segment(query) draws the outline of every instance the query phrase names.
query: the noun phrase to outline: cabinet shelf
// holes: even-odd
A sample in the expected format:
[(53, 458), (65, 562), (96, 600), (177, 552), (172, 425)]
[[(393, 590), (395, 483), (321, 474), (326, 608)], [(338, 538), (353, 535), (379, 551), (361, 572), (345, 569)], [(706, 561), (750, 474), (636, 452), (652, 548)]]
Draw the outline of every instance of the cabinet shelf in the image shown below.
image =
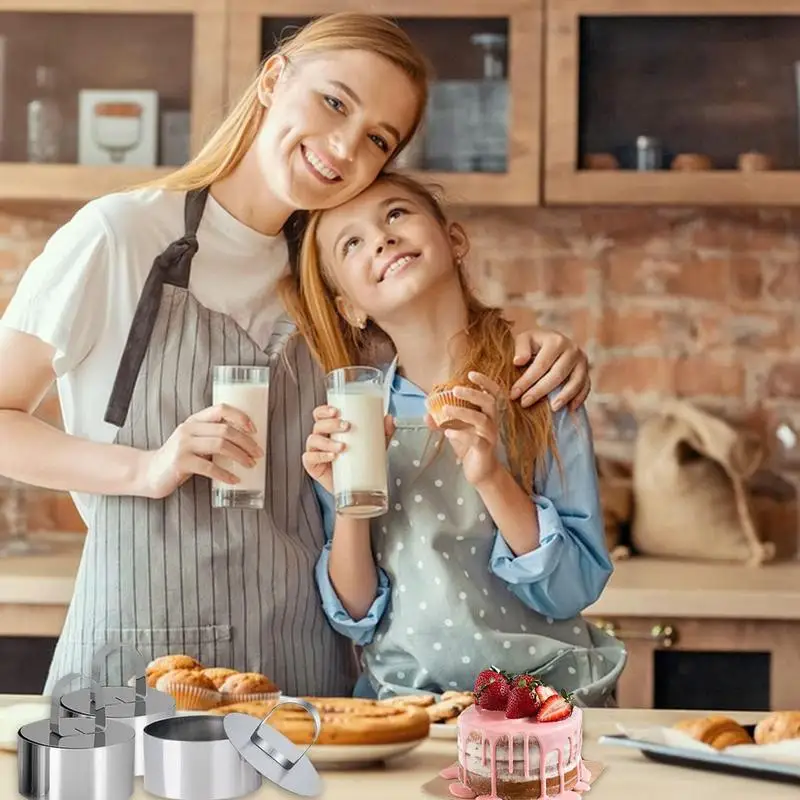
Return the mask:
[[(800, 31), (800, 5), (794, 0), (766, 0), (756, 6), (748, 0), (551, 0), (547, 15), (544, 200), (549, 205), (624, 205), (784, 206), (797, 204), (800, 190), (800, 157), (798, 118), (800, 99), (800, 61), (795, 44)], [(659, 140), (664, 157), (657, 171), (635, 171), (635, 141), (642, 134)], [(758, 151), (771, 161), (773, 169), (753, 172), (735, 169), (740, 154)], [(711, 168), (683, 171), (671, 168), (678, 154), (700, 154)], [(620, 169), (585, 169), (588, 154), (612, 155)]]
[(141, 168), (118, 166), (92, 166), (69, 164), (0, 163), (0, 201), (86, 202), (98, 196), (132, 187), (169, 173), (174, 167)]
[[(223, 112), (225, 96), (226, 3), (215, 0), (0, 0), (0, 201), (34, 200), (43, 202), (86, 201), (101, 194), (139, 184), (167, 172), (198, 149)], [(128, 163), (86, 155), (90, 127), (81, 98), (84, 91), (105, 92), (113, 98), (116, 92), (155, 92), (156, 102), (141, 110), (138, 142), (148, 142), (142, 153), (132, 153)], [(62, 126), (56, 163), (35, 163), (28, 160), (28, 104), (38, 91), (35, 79), (40, 66), (47, 66), (55, 80), (49, 88), (59, 108)]]
[(777, 206), (784, 207), (798, 204), (800, 197), (800, 171), (780, 171), (741, 173), (733, 171), (697, 172), (677, 172), (593, 171), (587, 170), (564, 174), (550, 173), (547, 179), (545, 197), (548, 205), (710, 206)]

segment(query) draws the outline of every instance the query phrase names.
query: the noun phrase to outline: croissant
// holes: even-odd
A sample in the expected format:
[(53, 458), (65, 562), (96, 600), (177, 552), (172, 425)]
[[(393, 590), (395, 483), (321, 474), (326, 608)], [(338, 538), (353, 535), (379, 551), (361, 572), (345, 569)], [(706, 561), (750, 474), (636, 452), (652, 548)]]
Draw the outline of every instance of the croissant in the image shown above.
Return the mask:
[(743, 727), (730, 718), (722, 716), (711, 716), (699, 718), (693, 718), (682, 720), (674, 725), (675, 729), (680, 730), (695, 739), (719, 750), (735, 745), (753, 744), (753, 740)]
[(756, 744), (767, 744), (774, 743), (789, 739), (800, 738), (800, 711), (777, 711), (772, 713), (759, 722), (755, 730), (754, 736)]

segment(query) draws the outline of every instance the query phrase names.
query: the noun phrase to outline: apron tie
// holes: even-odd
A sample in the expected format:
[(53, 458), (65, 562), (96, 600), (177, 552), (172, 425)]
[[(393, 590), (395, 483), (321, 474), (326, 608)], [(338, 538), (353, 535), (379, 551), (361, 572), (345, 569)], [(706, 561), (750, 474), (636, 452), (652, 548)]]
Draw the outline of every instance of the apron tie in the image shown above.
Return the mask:
[(184, 288), (188, 288), (188, 280), (190, 272), (187, 268), (188, 264), (197, 252), (199, 248), (196, 234), (187, 234), (173, 242), (160, 254), (155, 258), (153, 267), (157, 267), (162, 278), (162, 289), (164, 282)]
[(185, 234), (170, 244), (154, 260), (139, 300), (119, 365), (104, 419), (108, 423), (122, 428), (126, 419), (135, 386), (153, 331), (161, 303), (164, 283), (184, 289), (188, 288), (192, 261), (199, 248), (196, 234), (208, 195), (208, 188), (192, 191), (187, 194), (185, 206)]

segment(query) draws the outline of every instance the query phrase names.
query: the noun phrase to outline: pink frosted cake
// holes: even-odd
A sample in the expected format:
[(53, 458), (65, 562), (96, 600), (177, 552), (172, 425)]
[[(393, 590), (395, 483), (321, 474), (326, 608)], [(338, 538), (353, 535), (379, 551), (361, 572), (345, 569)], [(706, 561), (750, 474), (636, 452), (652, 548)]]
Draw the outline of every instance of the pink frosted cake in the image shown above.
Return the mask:
[[(573, 706), (569, 698), (538, 682), (534, 676), (508, 676), (495, 670), (496, 677), (476, 681), (476, 704), (462, 713), (458, 719), (458, 764), (441, 775), (454, 780), (449, 789), (454, 797), (484, 800), (543, 800), (548, 797), (569, 800), (580, 797), (577, 793), (588, 789), (588, 772), (582, 761), (582, 710)], [(485, 677), (489, 670), (480, 674)]]

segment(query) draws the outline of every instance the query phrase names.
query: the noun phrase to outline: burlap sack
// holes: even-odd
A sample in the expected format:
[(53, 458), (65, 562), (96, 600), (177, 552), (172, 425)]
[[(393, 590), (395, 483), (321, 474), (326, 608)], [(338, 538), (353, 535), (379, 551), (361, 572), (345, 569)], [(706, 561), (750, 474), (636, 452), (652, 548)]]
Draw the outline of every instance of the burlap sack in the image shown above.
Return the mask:
[(635, 449), (633, 481), (634, 489), (634, 519), (632, 529), (632, 543), (638, 554), (704, 560), (735, 561), (758, 565), (774, 557), (775, 545), (760, 541), (749, 506), (745, 482), (762, 463), (764, 453), (760, 443), (730, 427), (727, 423), (684, 402), (672, 401), (641, 425)]

